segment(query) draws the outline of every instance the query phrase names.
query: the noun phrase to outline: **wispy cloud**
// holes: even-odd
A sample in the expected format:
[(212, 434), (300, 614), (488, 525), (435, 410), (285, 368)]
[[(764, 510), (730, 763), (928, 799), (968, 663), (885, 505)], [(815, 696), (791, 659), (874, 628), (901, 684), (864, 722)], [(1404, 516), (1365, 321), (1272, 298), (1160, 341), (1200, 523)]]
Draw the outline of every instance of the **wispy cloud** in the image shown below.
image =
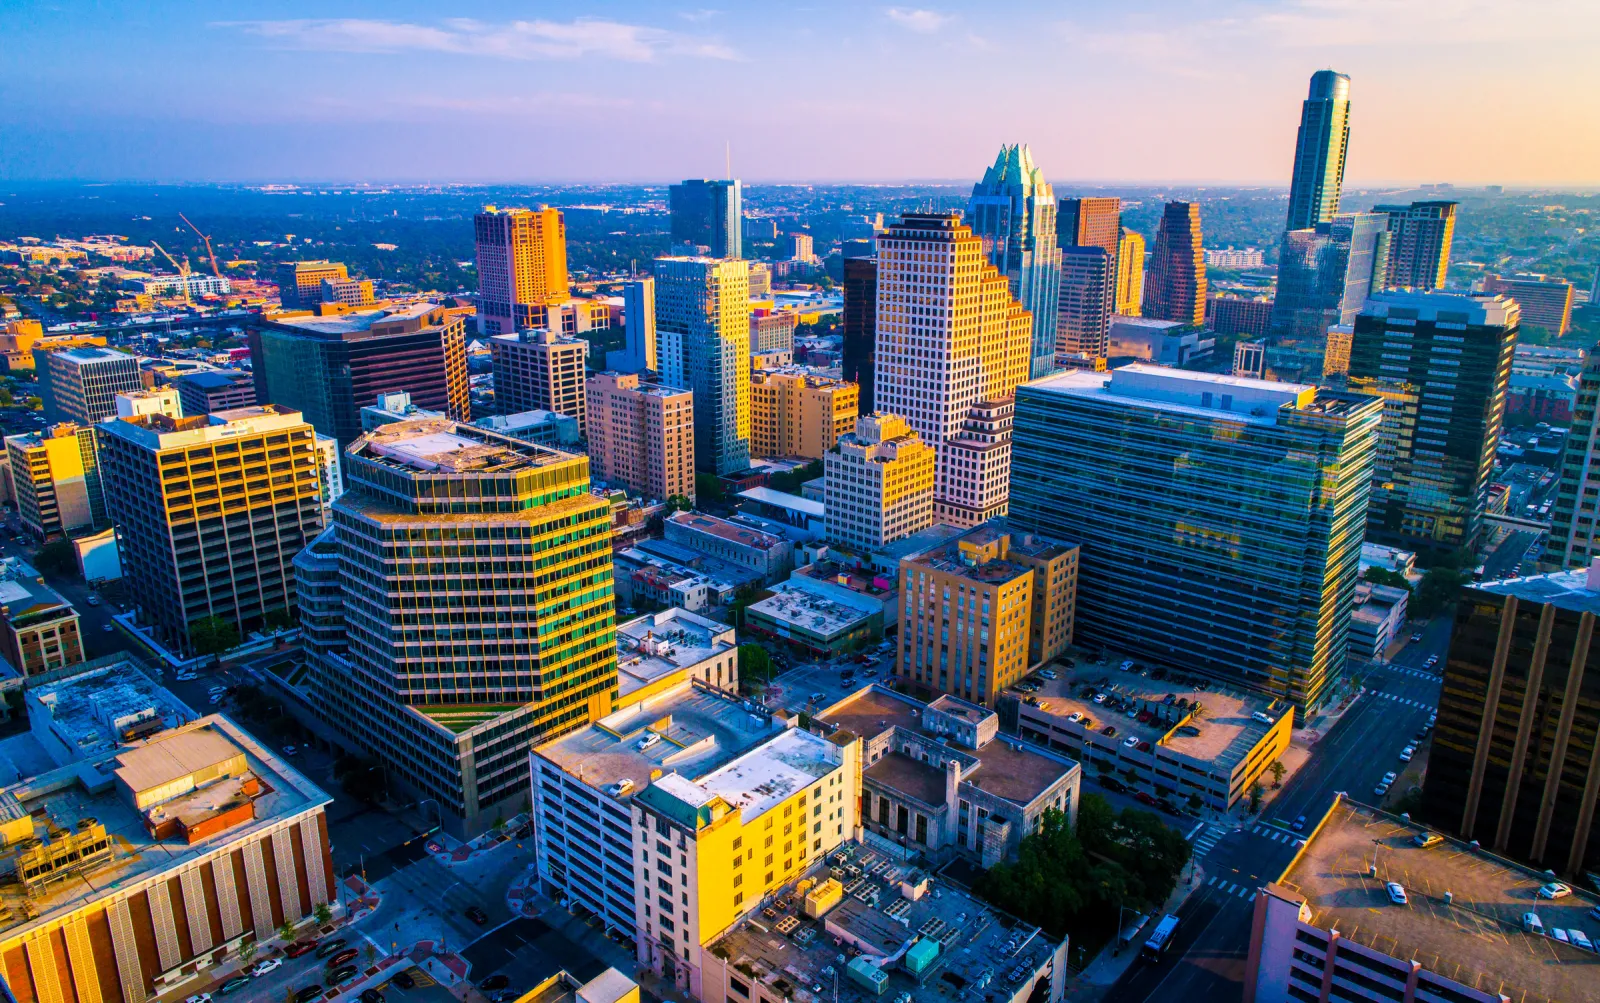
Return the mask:
[(685, 20), (696, 23), (706, 21), (721, 14), (719, 10), (707, 8), (702, 8), (698, 9), (682, 11), (678, 12), (678, 16)]
[(543, 20), (487, 23), (469, 19), (448, 19), (432, 25), (371, 19), (300, 19), (215, 22), (213, 27), (238, 29), (284, 48), (317, 51), (364, 53), (438, 52), (523, 60), (601, 58), (632, 62), (650, 62), (663, 55), (725, 60), (741, 59), (735, 51), (715, 39), (695, 37), (662, 29), (594, 18), (579, 18), (567, 23)]
[(951, 20), (951, 16), (930, 10), (895, 7), (890, 7), (885, 12), (886, 16), (895, 23), (910, 30), (921, 33), (935, 33)]

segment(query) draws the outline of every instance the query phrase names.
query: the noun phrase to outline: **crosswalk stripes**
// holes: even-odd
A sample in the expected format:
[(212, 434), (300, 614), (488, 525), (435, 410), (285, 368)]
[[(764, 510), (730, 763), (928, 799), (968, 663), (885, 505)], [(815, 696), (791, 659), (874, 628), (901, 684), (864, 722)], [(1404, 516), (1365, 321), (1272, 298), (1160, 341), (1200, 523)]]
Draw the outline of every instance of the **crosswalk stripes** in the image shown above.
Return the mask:
[(1301, 840), (1301, 836), (1295, 833), (1276, 828), (1275, 826), (1258, 824), (1251, 829), (1251, 833), (1276, 842), (1286, 844), (1298, 844)]
[(1403, 697), (1394, 694), (1383, 692), (1379, 692), (1372, 695), (1407, 706), (1422, 708), (1433, 709), (1435, 705), (1431, 702), (1418, 700), (1413, 698)]
[(1206, 882), (1206, 887), (1215, 888), (1224, 894), (1242, 898), (1252, 898), (1255, 891), (1250, 887), (1221, 879), (1214, 875)]
[(1211, 850), (1227, 831), (1226, 827), (1211, 824), (1207, 824), (1204, 829), (1194, 840), (1192, 846), (1192, 857), (1201, 858)]

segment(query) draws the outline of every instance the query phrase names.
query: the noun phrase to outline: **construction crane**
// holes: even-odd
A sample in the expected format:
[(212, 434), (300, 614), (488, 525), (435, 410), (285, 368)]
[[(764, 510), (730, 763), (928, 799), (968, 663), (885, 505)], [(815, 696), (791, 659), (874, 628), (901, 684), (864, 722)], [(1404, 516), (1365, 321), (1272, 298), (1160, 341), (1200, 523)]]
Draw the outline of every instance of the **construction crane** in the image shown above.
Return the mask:
[(204, 242), (215, 276), (221, 279), (221, 273), (208, 235), (204, 234), (196, 225), (180, 212), (179, 216)]
[(152, 240), (152, 244), (172, 265), (178, 271), (182, 286), (183, 294), (186, 306), (193, 307), (189, 278), (190, 267), (186, 258), (182, 263), (172, 257), (159, 243)]

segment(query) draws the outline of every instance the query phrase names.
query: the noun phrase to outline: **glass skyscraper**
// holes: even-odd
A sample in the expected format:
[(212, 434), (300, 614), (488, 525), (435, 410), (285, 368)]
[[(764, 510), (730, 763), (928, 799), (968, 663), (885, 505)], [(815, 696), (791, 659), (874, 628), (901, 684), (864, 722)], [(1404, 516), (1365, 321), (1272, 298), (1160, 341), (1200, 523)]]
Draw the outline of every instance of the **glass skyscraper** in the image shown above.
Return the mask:
[(1313, 73), (1298, 132), (1286, 230), (1291, 231), (1306, 229), (1329, 220), (1338, 212), (1349, 136), (1349, 76), (1329, 70)]
[(1382, 403), (1379, 399), (1303, 385), (1181, 371), (1137, 363), (1108, 373), (1064, 372), (1017, 387), (1009, 520), (1014, 529), (1081, 545), (1077, 632), (1081, 642), (1112, 645), (1138, 658), (1200, 672), (1311, 709), (1328, 700), (1343, 670)]
[(740, 180), (689, 179), (669, 187), (670, 232), (672, 244), (708, 247), (710, 256), (716, 258), (742, 258), (742, 190)]
[(964, 221), (981, 240), (990, 262), (1009, 280), (1011, 295), (1032, 313), (1030, 379), (1046, 375), (1054, 369), (1061, 256), (1057, 241), (1056, 224), (1057, 209), (1052, 187), (1034, 164), (1027, 145), (1003, 146), (996, 160), (973, 189)]
[(1273, 368), (1281, 375), (1297, 378), (1318, 375), (1323, 360), (1327, 329), (1333, 325), (1351, 325), (1376, 284), (1380, 288), (1387, 274), (1388, 217), (1380, 213), (1340, 214), (1307, 228), (1289, 231), (1284, 235), (1277, 290), (1272, 309), (1271, 335), (1274, 343)]

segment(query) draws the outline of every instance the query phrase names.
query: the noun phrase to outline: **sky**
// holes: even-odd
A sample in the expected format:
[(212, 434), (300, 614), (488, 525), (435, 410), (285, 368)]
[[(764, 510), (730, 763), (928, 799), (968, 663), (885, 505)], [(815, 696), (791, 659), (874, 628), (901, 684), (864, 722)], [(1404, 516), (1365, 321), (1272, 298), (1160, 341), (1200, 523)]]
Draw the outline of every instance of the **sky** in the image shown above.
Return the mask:
[(0, 0), (0, 179), (261, 182), (655, 182), (724, 174), (727, 160), (746, 182), (959, 180), (978, 177), (1002, 144), (1024, 142), (1055, 183), (1287, 184), (1300, 108), (1311, 72), (1332, 67), (1353, 77), (1349, 187), (1440, 183), (1554, 187), (1600, 186), (1600, 0), (1143, 0), (877, 5), (865, 0), (724, 3), (716, 8), (648, 1), (423, 3), (412, 0), (132, 2)]

